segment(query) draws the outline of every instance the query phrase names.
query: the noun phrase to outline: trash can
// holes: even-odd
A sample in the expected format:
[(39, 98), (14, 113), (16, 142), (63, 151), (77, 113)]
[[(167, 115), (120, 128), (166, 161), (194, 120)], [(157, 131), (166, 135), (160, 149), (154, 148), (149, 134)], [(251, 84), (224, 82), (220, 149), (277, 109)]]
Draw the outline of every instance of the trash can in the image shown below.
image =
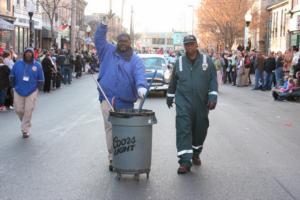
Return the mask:
[(140, 174), (145, 173), (147, 174), (147, 178), (149, 178), (150, 169), (151, 165), (152, 145), (152, 125), (157, 123), (156, 117), (154, 112), (150, 110), (126, 109), (121, 109), (114, 112), (110, 112), (109, 120), (112, 124), (113, 155), (113, 166), (119, 180), (121, 178), (121, 174), (133, 174), (138, 180)]

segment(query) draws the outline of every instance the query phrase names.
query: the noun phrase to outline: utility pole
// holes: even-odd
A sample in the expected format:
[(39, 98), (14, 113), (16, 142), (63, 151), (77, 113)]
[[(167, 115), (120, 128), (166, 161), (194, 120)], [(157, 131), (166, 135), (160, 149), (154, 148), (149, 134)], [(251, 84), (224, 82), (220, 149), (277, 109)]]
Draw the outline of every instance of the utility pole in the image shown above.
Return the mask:
[(75, 55), (75, 51), (76, 35), (76, 0), (71, 0), (71, 54), (74, 55)]
[(109, 0), (109, 13), (108, 11), (109, 15), (108, 13), (109, 17), (110, 15), (108, 23), (109, 24), (109, 28), (107, 36), (108, 40), (108, 41), (112, 42), (112, 38), (113, 38), (112, 36), (113, 32), (112, 34), (113, 24), (113, 20), (112, 5), (112, 0)]
[(133, 15), (134, 11), (133, 10), (133, 6), (131, 6), (131, 14), (130, 29), (130, 34), (132, 47), (134, 48), (134, 30)]
[(109, 11), (112, 12), (112, 0), (109, 0)]
[(120, 23), (120, 32), (119, 30), (120, 34), (123, 30), (122, 31), (123, 25), (123, 20), (124, 12), (125, 0), (122, 0), (121, 16)]

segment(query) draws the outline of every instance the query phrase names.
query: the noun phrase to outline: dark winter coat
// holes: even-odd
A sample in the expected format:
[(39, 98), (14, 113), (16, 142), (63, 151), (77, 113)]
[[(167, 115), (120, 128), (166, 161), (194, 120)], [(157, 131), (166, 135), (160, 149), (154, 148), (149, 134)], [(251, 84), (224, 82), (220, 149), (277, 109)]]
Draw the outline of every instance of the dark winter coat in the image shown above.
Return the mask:
[(4, 89), (9, 87), (9, 80), (10, 70), (8, 66), (3, 64), (0, 64), (0, 90)]
[(265, 59), (262, 55), (260, 55), (256, 57), (255, 62), (255, 69), (257, 69), (261, 71), (265, 70), (264, 69)]
[(273, 70), (275, 70), (276, 64), (275, 58), (273, 57), (268, 57), (265, 61), (264, 71), (266, 71), (268, 73), (272, 73)]
[(276, 63), (276, 68), (282, 68), (283, 66), (284, 60), (282, 56), (281, 56), (277, 58)]
[(80, 55), (78, 55), (76, 56), (75, 67), (75, 72), (81, 72), (82, 70), (83, 65), (82, 64), (82, 60)]
[(41, 63), (43, 68), (44, 74), (51, 74), (54, 67), (54, 66), (50, 58), (46, 56), (42, 61), (42, 63)]

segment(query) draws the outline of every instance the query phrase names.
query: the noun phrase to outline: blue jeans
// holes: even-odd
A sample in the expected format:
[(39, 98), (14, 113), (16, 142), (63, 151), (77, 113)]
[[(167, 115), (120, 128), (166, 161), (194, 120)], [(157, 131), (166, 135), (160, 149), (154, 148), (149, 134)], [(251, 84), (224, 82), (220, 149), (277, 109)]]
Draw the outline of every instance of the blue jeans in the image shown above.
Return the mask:
[(3, 89), (1, 89), (0, 92), (0, 106), (3, 106), (5, 104), (5, 100), (7, 93), (7, 88)]
[(64, 72), (64, 66), (62, 64), (60, 67), (60, 72), (63, 76)]
[(72, 68), (69, 66), (64, 66), (64, 71), (63, 76), (64, 80), (64, 84), (68, 83), (71, 84), (72, 80)]
[(254, 89), (258, 89), (263, 88), (261, 87), (265, 84), (264, 83), (263, 71), (259, 70), (260, 69), (255, 69), (255, 85)]
[(273, 76), (271, 71), (271, 73), (264, 71), (264, 82), (263, 89), (267, 90), (271, 90), (272, 86), (272, 76)]
[(232, 84), (232, 85), (236, 85), (236, 77), (237, 79), (236, 69), (233, 69), (235, 70), (230, 72), (230, 76)]
[(280, 68), (276, 68), (275, 71), (276, 83), (277, 85), (276, 86), (278, 87), (282, 85), (283, 85), (283, 70), (281, 66)]

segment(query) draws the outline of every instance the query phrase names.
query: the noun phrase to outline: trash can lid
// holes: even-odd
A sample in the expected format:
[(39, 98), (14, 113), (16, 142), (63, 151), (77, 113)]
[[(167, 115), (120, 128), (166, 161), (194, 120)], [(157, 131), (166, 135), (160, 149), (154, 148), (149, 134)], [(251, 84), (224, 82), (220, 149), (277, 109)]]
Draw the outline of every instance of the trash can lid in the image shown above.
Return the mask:
[(115, 110), (115, 112), (111, 111), (110, 112), (110, 116), (118, 117), (123, 118), (127, 118), (135, 116), (154, 116), (155, 114), (152, 110), (148, 110), (144, 109), (141, 110), (137, 109), (118, 109), (120, 110)]

